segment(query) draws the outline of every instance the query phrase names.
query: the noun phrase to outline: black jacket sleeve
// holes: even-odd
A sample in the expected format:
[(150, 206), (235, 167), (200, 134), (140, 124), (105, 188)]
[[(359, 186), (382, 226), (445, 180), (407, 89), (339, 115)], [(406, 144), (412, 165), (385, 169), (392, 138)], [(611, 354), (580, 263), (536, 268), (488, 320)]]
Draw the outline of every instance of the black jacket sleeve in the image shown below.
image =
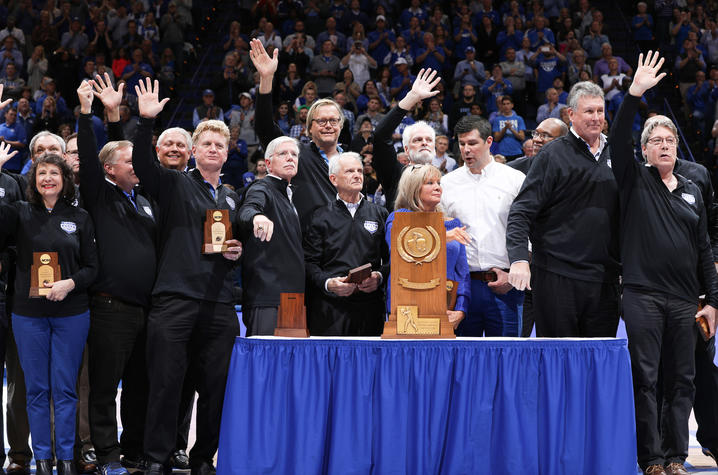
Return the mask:
[(244, 200), (238, 214), (238, 226), (242, 235), (247, 236), (252, 233), (253, 227), (253, 217), (260, 214), (264, 214), (264, 210), (267, 204), (268, 198), (264, 190), (256, 186), (251, 186), (247, 191), (245, 195)]
[(401, 175), (403, 167), (398, 161), (396, 152), (393, 145), (392, 135), (394, 131), (401, 123), (407, 112), (395, 105), (382, 119), (377, 126), (374, 135), (373, 156), (372, 165), (376, 172), (377, 178), (385, 193), (393, 188)]
[(17, 208), (11, 203), (0, 203), (0, 251), (5, 249), (13, 240), (17, 229), (18, 215)]
[(334, 295), (325, 291), (325, 284), (326, 280), (332, 277), (338, 277), (323, 270), (321, 266), (321, 262), (323, 253), (323, 244), (326, 240), (327, 229), (323, 226), (324, 220), (320, 219), (323, 214), (315, 212), (309, 225), (303, 234), (303, 245), (305, 261), (305, 269), (307, 278), (315, 288), (320, 289), (327, 295)]
[(151, 146), (153, 119), (141, 118), (138, 121), (138, 125), (135, 136), (132, 157), (133, 168), (145, 191), (156, 200), (160, 202), (160, 197), (163, 191), (168, 191), (172, 186), (172, 178), (175, 172), (163, 168), (159, 162), (154, 158)]
[(619, 192), (623, 193), (623, 191), (632, 187), (637, 175), (637, 167), (641, 165), (634, 159), (631, 134), (633, 119), (638, 110), (638, 106), (640, 102), (640, 97), (636, 97), (627, 93), (619, 108), (610, 131), (608, 142), (611, 149), (611, 159), (612, 170), (618, 185)]
[(98, 158), (97, 151), (96, 137), (92, 125), (91, 114), (80, 114), (78, 121), (78, 151), (80, 163), (80, 192), (85, 202), (91, 206), (98, 201), (98, 197), (104, 184), (104, 172), (101, 164)]
[[(108, 132), (108, 141), (118, 141), (125, 140), (124, 133), (123, 129), (120, 122), (108, 122), (107, 128)], [(130, 139), (132, 138), (127, 138)]]
[(273, 121), (273, 114), (272, 93), (266, 94), (258, 94), (255, 112), (255, 132), (261, 143), (263, 148), (266, 148), (269, 143), (272, 139), (285, 135), (277, 124)]
[[(700, 279), (705, 290), (707, 303), (718, 309), (718, 274), (715, 269), (714, 258), (708, 233), (704, 232), (699, 232), (697, 236), (698, 241), (697, 246), (699, 254), (699, 267)], [(707, 222), (709, 213), (705, 205), (701, 207), (698, 230), (703, 230), (707, 229)]]

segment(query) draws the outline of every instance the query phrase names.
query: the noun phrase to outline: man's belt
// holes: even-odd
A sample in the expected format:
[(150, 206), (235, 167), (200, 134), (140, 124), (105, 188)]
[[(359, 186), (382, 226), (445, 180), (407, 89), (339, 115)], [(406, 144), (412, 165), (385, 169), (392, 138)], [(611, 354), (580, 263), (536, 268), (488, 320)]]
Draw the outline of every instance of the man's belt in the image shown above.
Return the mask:
[(484, 282), (493, 282), (497, 280), (497, 276), (496, 272), (492, 271), (477, 271), (475, 272), (470, 272), (470, 276), (472, 280), (478, 280)]

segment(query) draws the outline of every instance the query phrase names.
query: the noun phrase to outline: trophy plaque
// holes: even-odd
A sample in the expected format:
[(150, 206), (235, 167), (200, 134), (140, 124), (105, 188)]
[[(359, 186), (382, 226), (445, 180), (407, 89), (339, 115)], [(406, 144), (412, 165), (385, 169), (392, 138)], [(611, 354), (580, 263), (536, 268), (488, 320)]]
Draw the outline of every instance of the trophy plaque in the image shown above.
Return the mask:
[(31, 283), (29, 295), (30, 298), (45, 298), (49, 293), (51, 289), (46, 287), (45, 284), (55, 282), (61, 280), (61, 272), (59, 264), (57, 252), (33, 252), (33, 263), (31, 267)]
[(391, 314), (385, 324), (382, 338), (455, 338), (453, 326), (449, 321), (446, 312), (450, 297), (446, 274), (446, 233), (443, 221), (443, 214), (434, 212), (396, 212), (391, 234)]
[(304, 294), (300, 293), (280, 293), (280, 304), (278, 310), (277, 321), (277, 325), (274, 332), (274, 336), (302, 338), (309, 338), (309, 332), (307, 327), (306, 310), (304, 303)]
[(206, 211), (206, 217), (204, 227), (204, 238), (202, 248), (202, 254), (208, 254), (221, 253), (227, 250), (226, 240), (232, 239), (232, 231), (229, 216), (229, 210), (223, 209), (210, 209)]
[(350, 270), (347, 277), (345, 283), (349, 283), (360, 284), (366, 279), (371, 276), (371, 264), (367, 263), (367, 264), (360, 266)]

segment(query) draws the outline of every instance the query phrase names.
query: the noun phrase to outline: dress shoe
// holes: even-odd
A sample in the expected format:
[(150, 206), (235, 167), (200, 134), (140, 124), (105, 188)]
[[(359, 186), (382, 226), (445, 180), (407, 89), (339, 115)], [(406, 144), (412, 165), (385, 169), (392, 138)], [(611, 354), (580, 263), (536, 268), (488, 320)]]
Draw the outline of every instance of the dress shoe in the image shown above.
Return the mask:
[(190, 468), (189, 458), (185, 450), (178, 450), (171, 456), (170, 462), (173, 468), (185, 470)]
[[(57, 475), (78, 475), (78, 473), (75, 462), (74, 460), (57, 460)], [(96, 465), (95, 468), (96, 470)]]
[(42, 459), (40, 460), (36, 460), (36, 468), (35, 475), (53, 475), (53, 465), (52, 460), (48, 459)]
[(143, 472), (146, 468), (146, 461), (143, 456), (137, 455), (123, 455), (121, 458), (121, 465), (127, 469), (137, 469)]
[(666, 470), (665, 471), (667, 475), (689, 475), (683, 464), (679, 462), (673, 462), (666, 466)]
[(644, 475), (667, 475), (667, 474), (663, 466), (661, 465), (655, 464), (657, 465), (651, 465), (647, 467), (644, 471)]
[(165, 467), (163, 464), (151, 462), (147, 462), (144, 472), (144, 475), (167, 475), (172, 473), (171, 467)]
[(16, 475), (30, 475), (30, 468), (29, 463), (24, 462), (20, 461), (20, 462), (11, 461), (6, 470), (7, 474)]
[(714, 461), (718, 466), (718, 448), (712, 448), (702, 447), (702, 452), (705, 456), (710, 457), (714, 460)]
[(99, 475), (130, 475), (126, 468), (123, 467), (120, 462), (110, 462), (110, 463), (99, 465)]
[(195, 463), (191, 464), (191, 475), (215, 475), (216, 471), (215, 467), (206, 461), (201, 461), (203, 462)]

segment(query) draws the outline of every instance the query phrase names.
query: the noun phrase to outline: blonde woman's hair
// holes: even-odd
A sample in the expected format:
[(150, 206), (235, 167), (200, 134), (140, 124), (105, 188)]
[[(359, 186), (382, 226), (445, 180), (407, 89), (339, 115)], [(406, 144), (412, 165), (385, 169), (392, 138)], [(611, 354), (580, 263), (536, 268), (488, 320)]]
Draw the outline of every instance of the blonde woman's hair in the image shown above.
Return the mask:
[[(430, 178), (440, 179), (442, 175), (439, 169), (432, 165), (424, 164), (422, 165), (409, 165), (405, 168), (399, 181), (397, 194), (394, 207), (395, 210), (402, 209), (408, 209), (412, 211), (424, 211), (420, 198), (421, 190), (422, 185)], [(439, 205), (436, 211), (442, 211)]]

